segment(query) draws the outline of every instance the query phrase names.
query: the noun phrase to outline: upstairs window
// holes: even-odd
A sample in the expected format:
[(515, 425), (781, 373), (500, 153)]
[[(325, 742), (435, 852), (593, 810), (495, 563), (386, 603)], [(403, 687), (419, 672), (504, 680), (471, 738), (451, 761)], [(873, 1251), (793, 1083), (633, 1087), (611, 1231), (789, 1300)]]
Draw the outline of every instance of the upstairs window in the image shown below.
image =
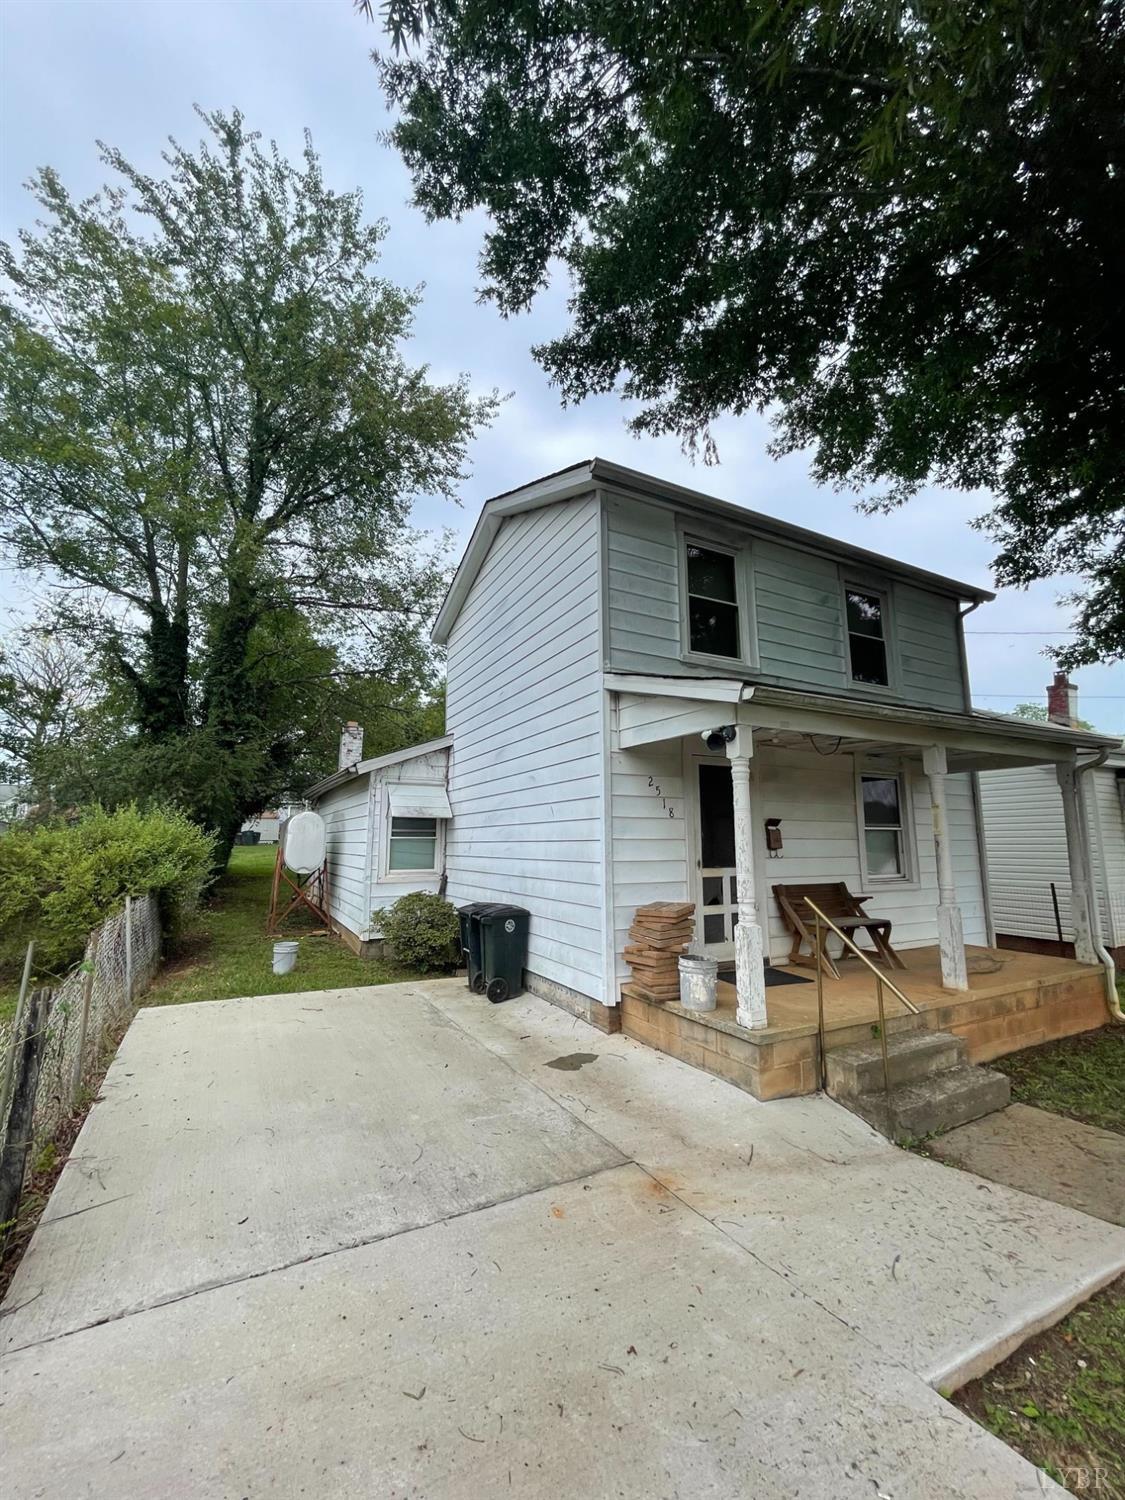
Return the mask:
[(738, 660), (743, 658), (742, 634), (737, 585), (737, 560), (734, 553), (705, 547), (689, 539), (686, 544), (689, 639), (691, 653)]
[(392, 816), (389, 835), (388, 868), (393, 871), (434, 871), (436, 867), (437, 833), (437, 818)]
[(860, 777), (866, 877), (870, 880), (904, 879), (908, 876), (906, 833), (903, 818), (904, 799), (902, 777), (864, 774)]
[(845, 586), (846, 609), (851, 680), (858, 683), (879, 686), (889, 686), (886, 628), (886, 602), (883, 593), (850, 585)]

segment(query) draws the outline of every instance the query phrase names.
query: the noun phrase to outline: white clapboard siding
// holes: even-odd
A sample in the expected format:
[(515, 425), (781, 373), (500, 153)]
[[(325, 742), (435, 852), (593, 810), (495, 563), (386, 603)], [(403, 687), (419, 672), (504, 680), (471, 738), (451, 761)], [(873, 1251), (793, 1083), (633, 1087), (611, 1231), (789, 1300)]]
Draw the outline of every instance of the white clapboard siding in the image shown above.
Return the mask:
[(689, 881), (692, 866), (688, 852), (688, 822), (684, 796), (681, 744), (678, 740), (612, 754), (610, 761), (614, 850), (613, 869), (613, 905), (614, 947), (617, 980), (628, 979), (629, 971), (622, 955), (636, 907), (655, 901), (682, 901), (690, 898)]
[(325, 821), (331, 912), (334, 919), (351, 933), (365, 938), (370, 924), (369, 879), (371, 776), (357, 776), (326, 793), (316, 804), (316, 810)]
[[(760, 883), (766, 889), (770, 956), (780, 961), (788, 951), (789, 937), (772, 891), (772, 885), (844, 880), (853, 891), (873, 896), (866, 909), (892, 920), (894, 945), (907, 948), (937, 943), (937, 882), (928, 786), (918, 766), (906, 766), (914, 814), (915, 879), (908, 882), (862, 882), (856, 798), (856, 765), (851, 755), (819, 756), (805, 752), (763, 749), (754, 756), (756, 824), (768, 817), (781, 817), (782, 857), (764, 859)], [(984, 944), (987, 940), (979, 857), (977, 850), (971, 784), (967, 775), (949, 776), (947, 790), (949, 825), (957, 891), (967, 943)]]
[(458, 904), (474, 900), (506, 901), (531, 911), (528, 970), (602, 1002), (606, 1001), (605, 965), (603, 723), (600, 609), (600, 511), (595, 495), (512, 516), (503, 521), (448, 641), (447, 728), (454, 738), (449, 789), (454, 813), (446, 849), (449, 898)]
[[(814, 691), (862, 692), (847, 676), (843, 581), (848, 568), (832, 558), (756, 535), (751, 524), (744, 533), (751, 561), (758, 665), (752, 672), (733, 664), (727, 673)], [(722, 665), (693, 662), (683, 657), (677, 523), (674, 509), (638, 498), (610, 494), (606, 502), (609, 665), (616, 671), (687, 676), (723, 676)], [(891, 618), (893, 655), (900, 674), (893, 695), (907, 703), (947, 710), (965, 707), (957, 603), (951, 598), (901, 583), (894, 585)], [(707, 521), (694, 516), (684, 523), (705, 538), (708, 532)], [(730, 542), (730, 523), (726, 520), (716, 539)]]
[[(1073, 939), (1070, 911), (1071, 889), (1062, 800), (1054, 767), (1047, 765), (983, 773), (980, 779), (993, 918), (997, 933), (1054, 941), (1058, 935), (1051, 898), (1052, 882), (1059, 899), (1064, 940)], [(1083, 782), (1094, 885), (1103, 936), (1112, 946), (1125, 942), (1125, 827), (1113, 769), (1108, 767), (1085, 773)]]

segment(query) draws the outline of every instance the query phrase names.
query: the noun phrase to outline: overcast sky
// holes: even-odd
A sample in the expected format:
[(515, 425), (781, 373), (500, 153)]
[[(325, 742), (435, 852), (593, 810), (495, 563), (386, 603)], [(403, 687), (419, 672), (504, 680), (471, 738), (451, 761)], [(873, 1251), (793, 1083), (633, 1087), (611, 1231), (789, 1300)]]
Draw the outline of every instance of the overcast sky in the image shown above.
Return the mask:
[[(195, 144), (201, 132), (191, 106), (241, 108), (249, 123), (294, 156), (310, 128), (329, 182), (341, 191), (362, 185), (368, 212), (390, 222), (382, 270), (404, 284), (426, 283), (412, 356), (442, 377), (468, 371), (476, 388), (513, 392), (495, 426), (474, 445), (461, 509), (431, 501), (417, 506), (420, 525), (453, 527), (466, 538), (484, 498), (595, 454), (966, 581), (990, 586), (991, 544), (968, 524), (988, 500), (933, 490), (892, 517), (864, 517), (853, 511), (851, 498), (815, 487), (801, 455), (779, 463), (767, 458), (768, 424), (754, 417), (721, 423), (716, 431), (721, 461), (717, 467), (693, 466), (674, 440), (633, 439), (624, 428), (624, 405), (605, 397), (565, 411), (527, 351), (565, 324), (565, 287), (526, 317), (507, 322), (475, 299), (481, 222), (429, 226), (409, 204), (409, 179), (396, 155), (376, 138), (388, 123), (369, 54), (381, 36), (340, 0), (4, 0), (0, 4), (0, 237), (8, 239), (33, 216), (23, 184), (36, 166), (53, 165), (74, 194), (92, 192), (104, 179), (94, 142), (102, 138), (154, 173), (167, 135)], [(1053, 669), (1041, 651), (1070, 621), (1057, 601), (1074, 583), (1059, 579), (1025, 592), (1008, 591), (973, 615), (968, 638), (975, 700), (980, 708), (1009, 709), (1022, 699), (1041, 701)], [(1077, 675), (1083, 715), (1105, 731), (1125, 734), (1125, 668), (1088, 669)], [(0, 577), (0, 597), (9, 607), (19, 600), (22, 582), (8, 569)]]

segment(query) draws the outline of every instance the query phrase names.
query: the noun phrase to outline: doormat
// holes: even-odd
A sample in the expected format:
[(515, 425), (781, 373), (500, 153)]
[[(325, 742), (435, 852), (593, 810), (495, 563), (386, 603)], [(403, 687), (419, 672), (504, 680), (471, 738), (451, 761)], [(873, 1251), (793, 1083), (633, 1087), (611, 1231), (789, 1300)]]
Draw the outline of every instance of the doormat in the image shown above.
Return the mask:
[[(811, 979), (789, 973), (783, 970), (766, 965), (764, 971), (766, 987), (794, 984), (804, 984), (813, 983)], [(719, 969), (717, 978), (721, 981), (733, 985), (736, 981), (736, 971), (734, 966)]]

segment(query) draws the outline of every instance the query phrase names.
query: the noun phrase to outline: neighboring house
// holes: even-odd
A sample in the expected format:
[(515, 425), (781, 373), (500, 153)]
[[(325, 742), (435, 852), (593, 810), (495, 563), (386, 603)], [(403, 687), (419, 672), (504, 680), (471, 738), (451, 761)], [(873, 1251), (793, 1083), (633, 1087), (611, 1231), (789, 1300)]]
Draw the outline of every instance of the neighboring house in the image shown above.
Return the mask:
[[(451, 813), (447, 785), (450, 740), (447, 736), (413, 748), (365, 760), (357, 758), (309, 789), (308, 800), (326, 824), (331, 913), (347, 943), (360, 953), (381, 937), (374, 913), (410, 891), (443, 891), (446, 830)], [(358, 744), (348, 725), (340, 754), (361, 756), (362, 730)]]
[[(1109, 743), (1103, 737), (972, 710), (960, 615), (992, 594), (601, 460), (592, 459), (487, 502), (438, 617), (433, 638), (447, 650), (448, 789), (452, 816), (431, 875), (453, 901), (498, 900), (526, 906), (531, 914), (528, 987), (605, 1025), (628, 973), (621, 955), (636, 906), (662, 900), (696, 903), (697, 947), (738, 964), (738, 1020), (751, 1029), (767, 1025), (762, 956), (784, 963), (790, 941), (771, 890), (774, 883), (844, 881), (893, 923), (898, 948), (941, 946), (941, 979), (951, 990), (968, 987), (965, 945), (991, 942), (974, 772), (991, 767), (1062, 763)], [(327, 819), (345, 788), (354, 808), (355, 933), (387, 877), (386, 804), (372, 777), (362, 789), (332, 777), (310, 794)], [(435, 746), (368, 764), (401, 768)], [(767, 820), (780, 830), (780, 847), (767, 849)]]
[[(981, 777), (981, 794), (987, 851), (988, 885), (999, 946), (1072, 955), (1074, 936), (1071, 883), (1062, 795), (1053, 765), (1044, 765), (989, 772)], [(1091, 892), (1097, 907), (1102, 940), (1118, 963), (1125, 963), (1125, 742), (1082, 775), (1080, 782), (1090, 856)], [(1076, 689), (1059, 673), (1048, 691), (1050, 721), (1070, 725), (1077, 717)]]
[[(280, 826), (282, 819), (280, 811), (276, 809), (262, 811), (257, 817), (246, 820), (240, 830), (240, 842), (254, 842), (264, 844), (276, 844), (279, 839)], [(257, 833), (257, 839), (252, 837)]]
[(17, 784), (8, 784), (0, 783), (0, 833), (15, 824), (24, 821), (31, 809), (31, 804), (27, 799), (27, 790)]

